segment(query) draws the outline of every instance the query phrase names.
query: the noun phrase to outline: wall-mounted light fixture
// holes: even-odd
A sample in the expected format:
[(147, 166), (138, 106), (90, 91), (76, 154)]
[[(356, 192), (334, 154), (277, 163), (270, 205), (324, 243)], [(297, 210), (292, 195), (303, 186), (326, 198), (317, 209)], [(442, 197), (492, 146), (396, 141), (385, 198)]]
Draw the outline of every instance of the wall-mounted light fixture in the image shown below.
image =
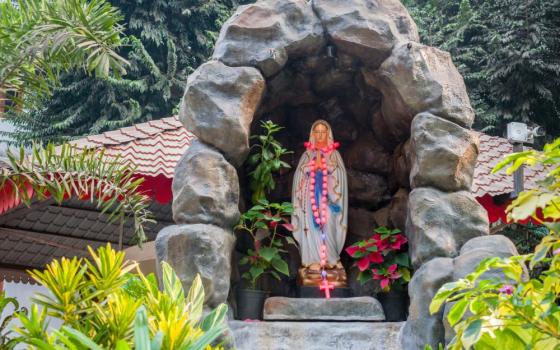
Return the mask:
[[(529, 127), (525, 123), (515, 122), (507, 123), (507, 128), (506, 135), (508, 140), (513, 146), (513, 152), (523, 152), (523, 144), (534, 144), (534, 137), (543, 137), (546, 133), (544, 128), (540, 126)], [(521, 166), (513, 173), (513, 181), (514, 189), (510, 196), (513, 198), (517, 197), (520, 192), (524, 190), (524, 175), (523, 166)]]

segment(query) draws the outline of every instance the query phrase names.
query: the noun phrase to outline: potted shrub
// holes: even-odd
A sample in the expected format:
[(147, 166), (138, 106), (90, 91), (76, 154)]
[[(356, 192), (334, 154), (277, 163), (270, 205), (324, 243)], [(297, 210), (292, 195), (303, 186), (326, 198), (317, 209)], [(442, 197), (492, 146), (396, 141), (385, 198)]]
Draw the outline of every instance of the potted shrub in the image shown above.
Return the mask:
[(280, 254), (288, 252), (283, 249), (284, 243), (295, 244), (294, 238), (285, 234), (292, 231), (292, 226), (289, 219), (293, 209), (291, 203), (270, 203), (265, 199), (261, 199), (258, 203), (242, 215), (239, 224), (235, 227), (240, 232), (246, 232), (251, 238), (253, 248), (247, 250), (246, 255), (240, 259), (240, 265), (249, 265), (248, 271), (244, 272), (241, 277), (248, 282), (249, 288), (237, 288), (237, 318), (242, 319), (262, 319), (262, 309), (268, 293), (259, 289), (259, 282), (264, 274), (269, 274), (280, 281), (282, 275), (289, 276), (289, 267)]
[(406, 319), (408, 295), (406, 285), (410, 279), (410, 260), (408, 255), (404, 249), (407, 240), (398, 229), (389, 229), (385, 227), (378, 227), (371, 238), (357, 242), (346, 248), (346, 252), (355, 260), (355, 264), (360, 271), (358, 275), (358, 280), (363, 284), (371, 280), (377, 281), (382, 291), (377, 296), (383, 307), (387, 321), (398, 321)]

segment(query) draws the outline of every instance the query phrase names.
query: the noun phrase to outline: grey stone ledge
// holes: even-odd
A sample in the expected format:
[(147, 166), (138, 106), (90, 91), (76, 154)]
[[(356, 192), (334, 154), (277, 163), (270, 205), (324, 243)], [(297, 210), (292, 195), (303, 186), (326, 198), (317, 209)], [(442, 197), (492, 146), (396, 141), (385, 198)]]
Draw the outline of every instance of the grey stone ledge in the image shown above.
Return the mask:
[(327, 349), (342, 350), (358, 349), (363, 350), (401, 350), (402, 328), (406, 322), (259, 322), (229, 321), (229, 325), (233, 333), (237, 350), (253, 350), (257, 349), (264, 350), (323, 350)]
[(372, 297), (362, 296), (364, 297), (342, 298), (301, 298), (273, 297), (266, 299), (264, 307), (263, 316), (264, 320), (276, 320), (305, 321), (309, 320), (324, 321), (382, 321), (386, 319), (381, 305), (379, 301)]

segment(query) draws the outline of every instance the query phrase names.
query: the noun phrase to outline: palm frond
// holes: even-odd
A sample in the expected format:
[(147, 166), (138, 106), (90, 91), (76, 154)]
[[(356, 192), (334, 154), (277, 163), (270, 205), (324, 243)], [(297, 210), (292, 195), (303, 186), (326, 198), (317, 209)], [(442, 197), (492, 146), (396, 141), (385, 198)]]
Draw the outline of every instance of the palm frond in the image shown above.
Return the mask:
[(90, 149), (80, 149), (69, 144), (56, 147), (52, 144), (48, 144), (44, 147), (34, 144), (30, 156), (26, 155), (22, 146), (17, 155), (9, 151), (8, 155), (10, 168), (0, 168), (0, 188), (4, 193), (12, 196), (11, 201), (12, 207), (22, 202), (28, 206), (34, 198), (41, 200), (52, 197), (58, 204), (71, 197), (93, 202), (101, 212), (107, 215), (110, 222), (129, 219), (134, 221), (134, 230), (138, 243), (146, 241), (144, 225), (154, 222), (148, 209), (150, 198), (139, 190), (144, 178), (135, 176), (134, 168), (120, 159), (108, 159), (104, 154), (104, 150)]

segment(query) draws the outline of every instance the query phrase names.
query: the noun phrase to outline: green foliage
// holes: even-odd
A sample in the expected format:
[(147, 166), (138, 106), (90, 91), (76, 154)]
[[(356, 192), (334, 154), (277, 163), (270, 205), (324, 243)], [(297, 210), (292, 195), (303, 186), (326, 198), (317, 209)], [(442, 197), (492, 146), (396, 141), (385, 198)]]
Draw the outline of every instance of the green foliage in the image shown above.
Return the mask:
[(536, 164), (541, 164), (547, 167), (548, 172), (546, 177), (538, 183), (538, 188), (524, 191), (508, 206), (507, 211), (509, 220), (517, 221), (525, 219), (530, 216), (536, 221), (539, 222), (543, 219), (538, 216), (537, 209), (542, 210), (542, 214), (544, 218), (554, 221), (560, 221), (560, 137), (550, 144), (545, 145), (543, 151), (529, 150), (509, 155), (497, 165), (492, 172), (496, 172), (510, 165), (507, 170), (507, 174), (510, 175), (522, 165), (532, 166)]
[(57, 83), (59, 72), (80, 68), (88, 72), (94, 72), (99, 77), (107, 77), (111, 71), (119, 75), (125, 72), (125, 66), (129, 63), (115, 51), (122, 45), (121, 37), (122, 28), (119, 22), (122, 18), (118, 10), (104, 0), (57, 0), (53, 1), (39, 0), (19, 0), (0, 2), (0, 99), (10, 100), (25, 108), (34, 107), (40, 95), (50, 93), (53, 83)]
[(254, 245), (254, 249), (248, 249), (247, 255), (240, 260), (241, 265), (250, 265), (249, 270), (241, 275), (243, 278), (250, 282), (253, 289), (257, 289), (257, 283), (264, 273), (269, 273), (278, 280), (282, 279), (278, 273), (289, 276), (288, 264), (283, 260), (281, 253), (287, 252), (283, 248), (284, 242), (291, 244), (296, 244), (293, 238), (280, 232), (278, 228), (282, 227), (284, 231), (290, 232), (293, 228), (289, 220), (289, 218), (293, 211), (292, 203), (286, 202), (281, 204), (275, 203), (270, 203), (265, 199), (261, 199), (258, 203), (241, 216), (240, 221), (236, 229), (249, 234)]
[(99, 79), (88, 76), (79, 71), (66, 74), (62, 79), (62, 86), (55, 90), (53, 97), (43, 100), (43, 107), (10, 115), (18, 131), (11, 137), (18, 143), (36, 140), (41, 142), (66, 140), (89, 134), (94, 134), (138, 123), (169, 116), (177, 112), (177, 107), (182, 96), (188, 75), (210, 56), (220, 27), (240, 2), (235, 0), (186, 0), (178, 1), (156, 0), (151, 1), (137, 0), (113, 0), (113, 5), (119, 7), (125, 17), (127, 44), (118, 52), (131, 62), (125, 79)]
[(407, 241), (399, 229), (389, 229), (385, 227), (378, 227), (371, 238), (359, 241), (348, 247), (345, 250), (352, 258), (356, 260), (355, 264), (360, 271), (357, 278), (363, 284), (373, 279), (379, 281), (381, 289), (388, 292), (393, 284), (402, 287), (410, 281), (410, 259), (407, 253), (403, 249)]
[[(441, 287), (429, 306), (432, 313), (438, 312), (444, 303), (455, 302), (449, 311), (448, 319), (457, 334), (447, 348), (454, 349), (492, 349), (496, 348), (529, 349), (557, 349), (560, 345), (560, 308), (557, 303), (560, 297), (560, 206), (560, 155), (559, 151), (560, 139), (545, 147), (543, 152), (529, 151), (512, 154), (494, 168), (495, 172), (509, 165), (508, 174), (523, 164), (530, 165), (543, 164), (548, 166), (549, 174), (535, 189), (522, 192), (507, 209), (509, 218), (515, 221), (524, 219), (529, 216), (538, 221), (548, 220), (545, 224), (550, 231), (536, 247), (534, 253), (506, 258), (491, 258), (483, 260), (473, 273), (458, 281), (447, 283)], [(531, 273), (535, 278), (530, 278), (525, 274), (526, 264), (531, 272), (538, 268), (540, 273)], [(488, 279), (488, 272), (498, 273), (506, 277)]]
[(537, 225), (530, 223), (525, 225), (517, 224), (512, 224), (507, 226), (498, 232), (512, 240), (520, 254), (528, 254), (534, 251), (535, 247), (539, 244), (542, 238), (548, 235), (548, 229), (543, 225)]
[(422, 42), (450, 52), (456, 65), (463, 76), (477, 117), (474, 125), (477, 129), (498, 134), (504, 130), (504, 125), (511, 121), (520, 121), (539, 124), (546, 127), (548, 134), (560, 135), (560, 113), (558, 108), (560, 100), (560, 0), (546, 1), (500, 0), (495, 1), (467, 0), (444, 1), (440, 0), (406, 0), (405, 4), (418, 25)]
[(16, 313), (20, 313), (24, 314), (28, 311), (24, 308), (20, 308), (18, 302), (15, 298), (7, 297), (5, 292), (0, 292), (0, 316), (8, 312), (8, 308), (13, 308), (13, 312), (0, 320), (0, 350), (10, 350), (15, 347), (19, 340), (17, 337), (15, 337), (11, 328), (12, 324), (11, 322), (16, 318)]
[[(162, 263), (163, 287), (159, 289), (154, 277), (144, 276), (139, 270), (137, 276), (130, 273), (137, 265), (124, 260), (124, 253), (115, 251), (108, 245), (94, 252), (90, 247), (91, 259), (87, 260), (77, 258), (56, 260), (49, 264), (44, 271), (34, 270), (30, 274), (49, 291), (44, 294), (36, 294), (29, 315), (17, 314), (23, 326), (15, 329), (21, 336), (20, 341), (34, 349), (50, 350), (85, 349), (187, 350), (212, 349), (209, 344), (216, 340), (224, 331), (227, 306), (222, 304), (203, 318), (202, 314), (204, 294), (200, 277), (196, 277), (186, 297), (180, 280), (168, 264)], [(47, 329), (46, 315), (63, 321), (60, 329)], [(130, 295), (129, 288), (125, 288), (132, 280), (136, 282), (137, 293)]]
[(130, 218), (134, 221), (135, 233), (139, 244), (145, 241), (144, 225), (154, 222), (148, 209), (150, 198), (138, 190), (144, 178), (135, 177), (133, 168), (119, 159), (107, 160), (104, 156), (103, 150), (81, 150), (67, 144), (57, 147), (50, 143), (46, 147), (34, 145), (30, 156), (26, 155), (22, 146), (18, 155), (8, 152), (10, 167), (4, 167), (0, 169), (0, 188), (12, 193), (15, 201), (30, 205), (33, 198), (39, 199), (52, 198), (59, 204), (68, 197), (75, 196), (81, 199), (87, 198), (99, 208), (101, 212), (107, 214), (110, 221), (123, 220)]
[(289, 164), (281, 160), (282, 157), (293, 152), (287, 150), (274, 138), (274, 134), (283, 129), (283, 127), (277, 125), (271, 121), (261, 121), (261, 126), (265, 131), (265, 135), (254, 135), (250, 137), (258, 142), (252, 146), (253, 154), (249, 156), (247, 162), (250, 166), (254, 166), (254, 170), (250, 172), (250, 187), (252, 191), (252, 198), (253, 204), (257, 204), (261, 200), (266, 199), (266, 194), (275, 188), (275, 183), (273, 174), (283, 169), (290, 168)]

